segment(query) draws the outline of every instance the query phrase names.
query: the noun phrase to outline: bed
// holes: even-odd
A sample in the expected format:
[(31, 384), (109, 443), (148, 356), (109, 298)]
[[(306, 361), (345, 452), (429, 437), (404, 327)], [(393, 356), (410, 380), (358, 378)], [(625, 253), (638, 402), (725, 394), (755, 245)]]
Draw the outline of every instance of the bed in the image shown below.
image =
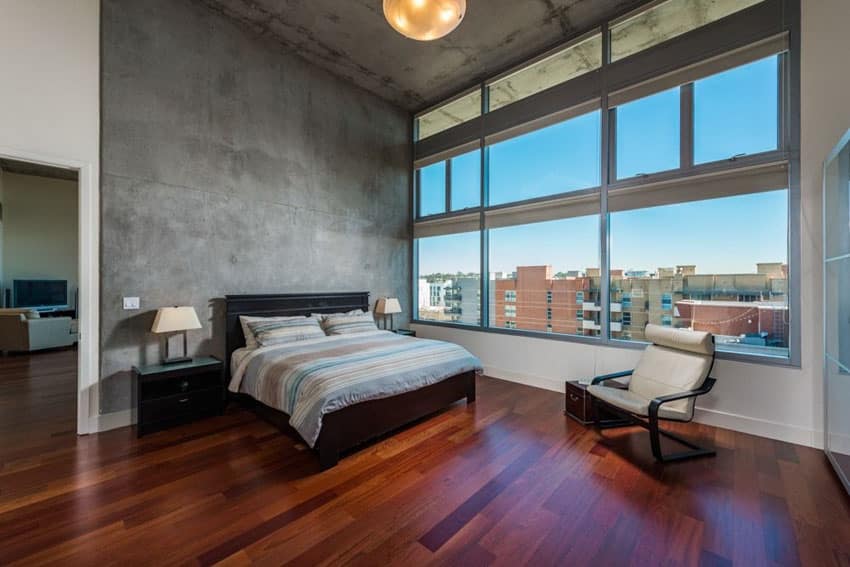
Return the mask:
[[(257, 349), (246, 349), (240, 316), (266, 317), (342, 313), (358, 309), (369, 311), (369, 292), (347, 293), (226, 295), (226, 373), (231, 397), (280, 427), (294, 428), (307, 444), (317, 452), (321, 469), (336, 466), (341, 453), (442, 409), (465, 397), (467, 404), (475, 402), (475, 377), (481, 364), (465, 350), (449, 343), (416, 339), (381, 331), (316, 339)], [(333, 383), (342, 380), (348, 384), (347, 388), (316, 393), (305, 385)], [(276, 389), (282, 393), (270, 396)]]

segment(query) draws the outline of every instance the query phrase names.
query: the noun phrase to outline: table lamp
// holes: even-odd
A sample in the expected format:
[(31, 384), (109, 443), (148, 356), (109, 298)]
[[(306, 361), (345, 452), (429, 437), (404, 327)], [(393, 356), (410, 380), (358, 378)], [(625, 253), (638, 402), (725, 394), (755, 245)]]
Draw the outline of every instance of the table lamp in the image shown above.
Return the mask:
[(162, 364), (171, 364), (190, 361), (191, 357), (187, 356), (187, 330), (200, 329), (201, 325), (194, 308), (190, 306), (163, 307), (158, 310), (151, 330), (154, 333), (168, 335), (181, 332), (183, 336), (183, 357), (171, 357), (169, 353), (169, 337), (165, 336), (165, 355), (162, 360)]
[(380, 298), (377, 302), (375, 309), (375, 313), (383, 317), (384, 327), (386, 330), (386, 315), (390, 316), (390, 330), (393, 330), (393, 314), (400, 313), (402, 312), (401, 306), (399, 300), (396, 298)]

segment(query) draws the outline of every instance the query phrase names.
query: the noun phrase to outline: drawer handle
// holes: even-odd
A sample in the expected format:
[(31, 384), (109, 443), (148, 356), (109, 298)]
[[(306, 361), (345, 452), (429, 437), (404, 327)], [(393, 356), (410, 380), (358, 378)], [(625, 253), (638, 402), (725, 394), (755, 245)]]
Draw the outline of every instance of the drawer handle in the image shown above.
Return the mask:
[(570, 399), (575, 402), (579, 401), (579, 397), (573, 394), (570, 394)]
[(177, 401), (180, 403), (185, 403), (189, 401), (189, 398), (184, 398)]
[(180, 390), (184, 392), (188, 390), (189, 386), (189, 382), (186, 380), (185, 380), (180, 383)]

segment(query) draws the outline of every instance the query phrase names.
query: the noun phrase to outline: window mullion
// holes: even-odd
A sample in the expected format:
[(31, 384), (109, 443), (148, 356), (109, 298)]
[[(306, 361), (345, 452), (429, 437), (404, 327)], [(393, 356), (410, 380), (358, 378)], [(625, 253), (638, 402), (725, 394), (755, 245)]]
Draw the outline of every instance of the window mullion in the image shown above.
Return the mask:
[(688, 83), (680, 87), (680, 169), (686, 171), (692, 169), (694, 164), (694, 87), (693, 83)]
[(616, 153), (612, 145), (614, 141), (613, 131), (614, 127), (611, 119), (616, 111), (608, 110), (607, 74), (610, 51), (610, 36), (607, 23), (602, 28), (604, 62), (601, 75), (600, 150), (600, 216), (599, 220), (600, 236), (600, 294), (599, 298), (600, 310), (600, 339), (606, 343), (610, 340), (610, 284), (608, 206), (608, 186), (612, 168), (612, 158)]

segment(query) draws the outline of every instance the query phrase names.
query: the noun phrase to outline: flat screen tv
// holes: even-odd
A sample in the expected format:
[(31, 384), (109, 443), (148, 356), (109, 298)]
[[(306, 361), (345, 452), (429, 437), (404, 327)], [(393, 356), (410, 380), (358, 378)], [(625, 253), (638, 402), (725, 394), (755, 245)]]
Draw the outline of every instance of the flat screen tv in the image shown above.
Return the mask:
[(68, 306), (68, 280), (13, 280), (14, 307), (22, 307), (40, 309), (48, 309)]

